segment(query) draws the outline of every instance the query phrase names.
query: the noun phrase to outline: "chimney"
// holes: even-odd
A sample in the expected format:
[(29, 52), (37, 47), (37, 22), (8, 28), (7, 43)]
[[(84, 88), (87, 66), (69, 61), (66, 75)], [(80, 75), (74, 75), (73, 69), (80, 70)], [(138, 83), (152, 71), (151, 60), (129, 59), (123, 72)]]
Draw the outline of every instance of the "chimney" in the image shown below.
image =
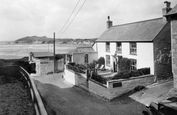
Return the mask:
[(110, 21), (110, 16), (108, 16), (107, 27), (108, 30), (111, 26), (112, 28), (113, 23), (114, 22)]
[(162, 9), (162, 13), (164, 21), (165, 21), (169, 20), (164, 16), (172, 9), (170, 5), (171, 5), (171, 2), (167, 1), (165, 1), (164, 4), (164, 8)]

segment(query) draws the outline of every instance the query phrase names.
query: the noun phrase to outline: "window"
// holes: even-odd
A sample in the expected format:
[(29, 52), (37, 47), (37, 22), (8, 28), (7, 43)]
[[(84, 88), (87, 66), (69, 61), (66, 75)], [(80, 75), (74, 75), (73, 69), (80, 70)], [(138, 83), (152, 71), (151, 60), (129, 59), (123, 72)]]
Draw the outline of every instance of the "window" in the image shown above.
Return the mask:
[(135, 42), (131, 42), (133, 43), (130, 43), (130, 54), (136, 55), (137, 53), (137, 44)]
[(117, 53), (122, 53), (122, 46), (121, 42), (117, 42), (116, 45), (116, 49)]
[(110, 52), (110, 42), (106, 42), (106, 52)]
[(133, 71), (137, 69), (137, 60), (135, 59), (130, 59), (131, 61), (131, 71)]
[(110, 55), (106, 55), (106, 65), (109, 66), (110, 66)]
[(85, 54), (85, 63), (88, 63), (88, 54)]

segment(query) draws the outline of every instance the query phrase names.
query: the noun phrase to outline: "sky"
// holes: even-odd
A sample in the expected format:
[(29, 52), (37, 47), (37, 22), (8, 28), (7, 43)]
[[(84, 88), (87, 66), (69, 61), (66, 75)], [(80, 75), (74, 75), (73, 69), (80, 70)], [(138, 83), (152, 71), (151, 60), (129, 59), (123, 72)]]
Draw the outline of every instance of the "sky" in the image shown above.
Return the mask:
[[(113, 25), (117, 25), (139, 21), (162, 17), (162, 9), (164, 6), (164, 0), (87, 0), (82, 8), (66, 31), (63, 34), (61, 30), (76, 5), (79, 0), (0, 0), (0, 41), (13, 41), (20, 38), (28, 36), (42, 36), (53, 37), (53, 33), (55, 32), (57, 38), (97, 38), (106, 30), (106, 26), (107, 16), (110, 16), (110, 20), (113, 21)], [(78, 6), (72, 16), (70, 22), (81, 6), (85, 0), (80, 0)], [(172, 8), (177, 4), (177, 0), (169, 0)]]

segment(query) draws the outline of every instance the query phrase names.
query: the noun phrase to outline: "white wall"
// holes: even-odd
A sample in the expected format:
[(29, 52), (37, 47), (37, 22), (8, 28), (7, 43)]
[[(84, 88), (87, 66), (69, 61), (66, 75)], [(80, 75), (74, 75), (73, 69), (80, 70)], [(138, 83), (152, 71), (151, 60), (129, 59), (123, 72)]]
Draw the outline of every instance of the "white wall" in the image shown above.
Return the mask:
[(85, 54), (81, 53), (74, 53), (73, 56), (73, 62), (77, 63), (78, 64), (84, 64), (84, 60)]
[[(83, 53), (74, 53), (73, 56), (73, 62), (77, 63), (78, 64), (85, 64), (85, 54)], [(92, 60), (97, 60), (98, 58), (98, 53), (96, 52), (92, 53), (88, 53), (88, 63), (92, 63), (94, 61)]]
[(154, 74), (154, 55), (153, 51), (154, 53), (153, 48), (153, 43), (138, 43), (137, 46), (138, 47), (137, 54), (137, 58), (138, 62), (137, 64), (137, 68), (150, 67), (151, 69), (151, 74)]
[(89, 53), (88, 55), (88, 59), (89, 59), (88, 63), (92, 63), (93, 61), (98, 59), (98, 53), (96, 52), (94, 53)]
[[(137, 55), (130, 55), (130, 47), (129, 42), (122, 42), (122, 54), (117, 54), (124, 57), (133, 59), (137, 59), (137, 69), (146, 67), (150, 67), (151, 69), (151, 74), (154, 74), (154, 69), (153, 52), (153, 43), (149, 42), (144, 43), (142, 42), (138, 42), (137, 45)], [(111, 57), (111, 67), (108, 67), (106, 66), (107, 69), (109, 69), (113, 67), (113, 59), (112, 55), (114, 55), (116, 50), (116, 44), (115, 42), (111, 42), (110, 45), (110, 52), (106, 52), (105, 47), (105, 42), (97, 42), (96, 45), (97, 43), (98, 55), (98, 60), (100, 57), (104, 57), (106, 60), (106, 55), (110, 55)]]

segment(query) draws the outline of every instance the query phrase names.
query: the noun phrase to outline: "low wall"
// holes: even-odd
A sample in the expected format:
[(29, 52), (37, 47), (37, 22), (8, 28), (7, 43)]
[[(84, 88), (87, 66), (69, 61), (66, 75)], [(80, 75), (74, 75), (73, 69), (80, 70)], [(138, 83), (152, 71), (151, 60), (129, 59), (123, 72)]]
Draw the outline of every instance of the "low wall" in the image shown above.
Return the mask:
[(89, 85), (88, 86), (89, 92), (93, 93), (100, 96), (105, 98), (110, 99), (112, 98), (111, 95), (110, 91), (109, 93), (109, 88), (106, 87), (108, 86), (105, 86), (102, 84), (92, 79), (89, 79), (88, 83)]
[(64, 74), (64, 79), (68, 82), (74, 85), (78, 85), (76, 86), (82, 85), (86, 85), (86, 81), (87, 77), (86, 79), (86, 74), (82, 74), (74, 72), (75, 71), (70, 70), (65, 67)]
[(66, 68), (65, 68), (64, 72), (64, 76), (63, 76), (66, 81), (74, 85), (77, 85), (78, 83), (77, 76), (76, 78), (75, 72), (72, 71)]
[(146, 86), (153, 83), (154, 81), (154, 76), (152, 75), (146, 75), (133, 78), (127, 79), (123, 79), (113, 80), (107, 81), (106, 85), (100, 83), (92, 79), (89, 79), (87, 82), (86, 74), (80, 74), (68, 69), (65, 66), (64, 75), (64, 79), (68, 82), (74, 85), (82, 87), (83, 85), (86, 86), (87, 90), (90, 92), (105, 98), (109, 100), (110, 100), (123, 94), (128, 92), (129, 91), (133, 90), (134, 88), (140, 85)]
[(30, 77), (27, 71), (21, 67), (17, 66), (3, 66), (5, 67), (0, 67), (0, 74), (3, 75), (7, 75), (17, 77), (20, 79), (23, 79), (24, 82), (23, 83), (27, 84), (28, 87), (31, 93), (31, 98), (33, 102), (36, 114), (37, 115), (47, 115), (47, 113), (42, 101), (37, 89), (36, 90), (36, 86), (35, 86), (33, 81)]
[(110, 100), (123, 94), (128, 92), (129, 91), (130, 91), (139, 85), (147, 86), (148, 85), (153, 83), (154, 81), (154, 76), (150, 75), (145, 75), (147, 76), (144, 76), (133, 78), (128, 79), (124, 80), (126, 79), (113, 80), (107, 81), (107, 84), (105, 86), (99, 83), (94, 80), (90, 79), (89, 82), (89, 91), (102, 97), (106, 98)]

